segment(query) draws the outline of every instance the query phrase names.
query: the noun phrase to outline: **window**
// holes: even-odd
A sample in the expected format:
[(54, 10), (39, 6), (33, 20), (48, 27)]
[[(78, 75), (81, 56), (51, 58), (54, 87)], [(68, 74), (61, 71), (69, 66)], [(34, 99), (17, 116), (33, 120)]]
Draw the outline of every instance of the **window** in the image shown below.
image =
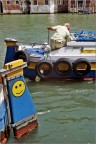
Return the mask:
[(19, 0), (16, 0), (16, 4), (19, 4)]
[(62, 4), (64, 5), (65, 4), (64, 0), (63, 0)]
[(86, 1), (86, 7), (89, 7), (90, 3), (90, 0)]
[(48, 0), (45, 0), (45, 5), (48, 5)]
[(78, 1), (78, 6), (79, 8), (83, 7), (83, 1)]
[(71, 1), (71, 8), (74, 8), (75, 6), (75, 1)]
[(60, 5), (60, 0), (57, 0), (57, 5)]
[(10, 0), (7, 0), (7, 4), (10, 4)]
[(34, 5), (37, 5), (37, 0), (35, 0), (33, 1)]
[(38, 5), (44, 5), (45, 3), (44, 4), (45, 0), (38, 0)]

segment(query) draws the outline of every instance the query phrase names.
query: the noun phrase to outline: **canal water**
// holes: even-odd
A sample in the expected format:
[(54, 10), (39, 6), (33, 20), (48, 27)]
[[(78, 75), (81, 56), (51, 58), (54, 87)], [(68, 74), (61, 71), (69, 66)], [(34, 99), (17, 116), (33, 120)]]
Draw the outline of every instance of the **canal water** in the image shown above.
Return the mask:
[[(37, 110), (37, 117), (39, 125), (37, 129), (22, 138), (18, 140), (15, 139), (12, 132), (8, 141), (8, 144), (13, 143), (30, 143), (37, 144), (35, 143), (42, 144), (96, 144), (96, 89), (96, 85), (95, 81), (62, 81), (36, 82), (26, 79), (27, 85), (31, 94)], [(30, 43), (37, 42), (39, 43), (44, 42), (48, 42), (48, 36), (47, 25), (53, 25), (62, 24), (68, 21), (71, 25), (71, 32), (74, 32), (82, 30), (96, 31), (96, 15), (94, 14), (85, 15), (79, 14), (35, 14), (33, 15), (0, 15), (0, 68), (4, 67), (3, 66), (6, 49), (5, 41), (4, 43), (5, 38), (14, 38), (20, 42), (25, 43)], [(50, 32), (50, 36), (53, 34)]]

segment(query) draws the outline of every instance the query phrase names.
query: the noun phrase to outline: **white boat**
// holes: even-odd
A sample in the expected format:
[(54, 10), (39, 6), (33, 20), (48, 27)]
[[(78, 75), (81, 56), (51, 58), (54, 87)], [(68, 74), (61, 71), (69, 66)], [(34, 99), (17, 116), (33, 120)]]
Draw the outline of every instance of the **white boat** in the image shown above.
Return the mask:
[[(61, 48), (57, 50), (51, 51), (50, 45), (46, 43), (42, 44), (32, 43), (31, 45), (27, 44), (28, 45), (20, 44), (18, 46), (18, 42), (15, 40), (11, 39), (7, 39), (5, 40), (7, 45), (7, 51), (5, 61), (5, 63), (7, 63), (16, 59), (22, 59), (27, 62), (28, 66), (27, 67), (24, 71), (24, 75), (29, 78), (34, 79), (38, 76), (42, 79), (83, 79), (90, 78), (94, 79), (96, 76), (95, 74), (96, 70), (96, 41), (94, 40), (92, 40), (92, 33), (91, 36), (91, 40), (88, 40), (89, 39), (90, 35), (88, 33), (87, 38), (87, 39), (85, 42), (83, 38), (83, 40), (76, 40), (77, 38), (76, 36), (72, 35), (72, 41), (68, 42), (66, 46)], [(85, 32), (82, 36), (84, 37), (85, 36), (86, 38)], [(78, 32), (77, 35), (78, 37)]]

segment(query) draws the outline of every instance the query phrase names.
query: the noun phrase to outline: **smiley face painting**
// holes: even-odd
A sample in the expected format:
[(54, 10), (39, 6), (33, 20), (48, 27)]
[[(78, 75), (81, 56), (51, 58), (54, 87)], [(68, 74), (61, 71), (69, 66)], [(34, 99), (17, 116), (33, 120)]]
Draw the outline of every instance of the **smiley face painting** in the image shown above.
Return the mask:
[(19, 97), (23, 95), (25, 90), (25, 83), (21, 80), (19, 80), (15, 82), (12, 87), (12, 92), (14, 96)]

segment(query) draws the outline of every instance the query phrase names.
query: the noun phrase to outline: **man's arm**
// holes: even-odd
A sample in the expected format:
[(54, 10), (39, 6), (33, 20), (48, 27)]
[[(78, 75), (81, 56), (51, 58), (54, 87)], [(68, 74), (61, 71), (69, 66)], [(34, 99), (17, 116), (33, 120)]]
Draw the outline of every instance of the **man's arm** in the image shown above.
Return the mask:
[(56, 29), (56, 28), (52, 26), (48, 26), (47, 28), (48, 30), (52, 30), (55, 31)]
[(71, 41), (71, 38), (68, 34), (65, 38), (67, 42)]
[(71, 41), (71, 36), (69, 31), (67, 29), (67, 33), (65, 38), (67, 42), (70, 41)]

